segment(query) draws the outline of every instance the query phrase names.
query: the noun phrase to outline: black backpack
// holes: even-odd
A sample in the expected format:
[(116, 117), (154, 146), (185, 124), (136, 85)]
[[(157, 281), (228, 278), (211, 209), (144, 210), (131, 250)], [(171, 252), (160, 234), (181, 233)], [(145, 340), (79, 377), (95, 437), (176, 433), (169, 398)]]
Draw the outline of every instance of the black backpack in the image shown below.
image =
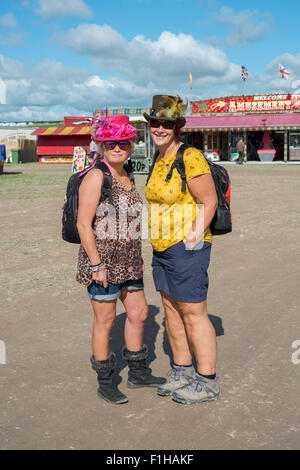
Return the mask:
[[(62, 239), (70, 243), (80, 244), (81, 242), (77, 227), (77, 221), (79, 197), (79, 188), (87, 172), (93, 168), (100, 169), (103, 173), (104, 176), (99, 204), (107, 198), (109, 203), (113, 205), (112, 192), (111, 190), (112, 186), (112, 175), (107, 165), (98, 159), (97, 159), (96, 164), (86, 170), (73, 174), (70, 178), (67, 185), (65, 203), (63, 208), (62, 225)], [(131, 160), (124, 164), (124, 167), (133, 183), (134, 183), (134, 179)]]
[[(215, 185), (218, 201), (218, 206), (214, 216), (210, 225), (210, 228), (212, 235), (220, 235), (228, 233), (232, 231), (232, 216), (230, 208), (230, 179), (227, 170), (223, 167), (210, 161), (207, 159)], [(192, 147), (182, 143), (177, 152), (176, 157), (166, 178), (166, 182), (170, 182), (174, 168), (176, 168), (181, 178), (182, 182), (181, 191), (186, 192), (187, 181), (186, 180), (185, 166), (183, 156), (185, 150)], [(147, 184), (153, 171), (156, 160), (160, 152), (157, 150), (154, 155), (153, 162), (148, 175)]]

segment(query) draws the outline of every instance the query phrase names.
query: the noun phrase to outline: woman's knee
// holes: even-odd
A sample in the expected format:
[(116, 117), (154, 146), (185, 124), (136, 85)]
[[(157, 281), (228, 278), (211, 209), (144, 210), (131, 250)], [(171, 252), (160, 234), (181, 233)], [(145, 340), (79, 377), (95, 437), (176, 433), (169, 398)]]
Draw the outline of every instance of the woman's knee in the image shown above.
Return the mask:
[(97, 329), (97, 328), (101, 329), (110, 330), (113, 328), (115, 321), (116, 314), (115, 310), (111, 310), (113, 311), (109, 311), (104, 314), (100, 315), (95, 315), (94, 327)]
[(198, 322), (198, 321), (203, 319), (208, 318), (208, 314), (205, 301), (199, 304), (187, 303), (180, 303), (179, 308), (182, 317), (185, 324), (191, 324), (191, 325)]
[(179, 314), (179, 312), (177, 308), (176, 307), (175, 303), (171, 297), (165, 295), (163, 296), (162, 297), (162, 303), (163, 305), (166, 318), (170, 318), (171, 319), (175, 316)]
[(148, 316), (148, 306), (145, 304), (139, 308), (135, 307), (137, 308), (132, 309), (128, 312), (127, 313), (128, 320), (133, 324), (140, 324), (145, 322)]

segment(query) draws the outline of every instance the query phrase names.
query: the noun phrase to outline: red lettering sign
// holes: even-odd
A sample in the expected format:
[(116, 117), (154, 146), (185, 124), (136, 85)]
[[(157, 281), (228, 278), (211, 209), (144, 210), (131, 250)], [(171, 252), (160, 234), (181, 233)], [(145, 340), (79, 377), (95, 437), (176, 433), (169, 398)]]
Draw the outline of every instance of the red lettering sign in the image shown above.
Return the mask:
[(260, 95), (237, 97), (232, 97), (220, 98), (209, 100), (192, 102), (192, 114), (198, 114), (243, 113), (271, 112), (300, 111), (300, 94), (295, 94), (293, 95), (287, 94), (285, 95)]

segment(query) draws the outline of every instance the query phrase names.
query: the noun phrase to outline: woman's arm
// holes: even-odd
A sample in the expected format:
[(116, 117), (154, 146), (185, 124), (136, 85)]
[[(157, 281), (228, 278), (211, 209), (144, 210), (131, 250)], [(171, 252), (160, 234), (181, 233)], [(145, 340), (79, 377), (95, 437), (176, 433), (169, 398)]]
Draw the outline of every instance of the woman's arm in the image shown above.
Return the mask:
[(202, 204), (200, 211), (195, 220), (190, 231), (185, 239), (195, 245), (202, 240), (211, 223), (218, 205), (218, 201), (214, 182), (212, 176), (209, 174), (205, 174), (200, 176), (195, 177), (188, 181), (188, 187), (197, 204)]
[[(89, 258), (91, 265), (98, 265), (101, 261), (96, 245), (95, 237), (92, 229), (92, 225), (100, 199), (103, 180), (103, 173), (97, 169), (93, 169), (86, 175), (79, 189), (79, 202), (77, 222), (77, 228), (80, 236), (81, 242)], [(105, 269), (97, 272), (93, 272), (93, 280), (103, 284), (107, 288), (106, 273)]]

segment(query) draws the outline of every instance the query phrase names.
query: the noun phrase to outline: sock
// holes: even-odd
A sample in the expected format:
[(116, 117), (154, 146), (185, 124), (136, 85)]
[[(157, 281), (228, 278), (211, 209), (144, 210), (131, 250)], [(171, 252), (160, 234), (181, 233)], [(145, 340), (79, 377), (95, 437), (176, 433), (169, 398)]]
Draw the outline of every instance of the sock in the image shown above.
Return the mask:
[(214, 380), (216, 376), (216, 374), (208, 375), (206, 375), (198, 373), (199, 375), (205, 378), (209, 379)]

